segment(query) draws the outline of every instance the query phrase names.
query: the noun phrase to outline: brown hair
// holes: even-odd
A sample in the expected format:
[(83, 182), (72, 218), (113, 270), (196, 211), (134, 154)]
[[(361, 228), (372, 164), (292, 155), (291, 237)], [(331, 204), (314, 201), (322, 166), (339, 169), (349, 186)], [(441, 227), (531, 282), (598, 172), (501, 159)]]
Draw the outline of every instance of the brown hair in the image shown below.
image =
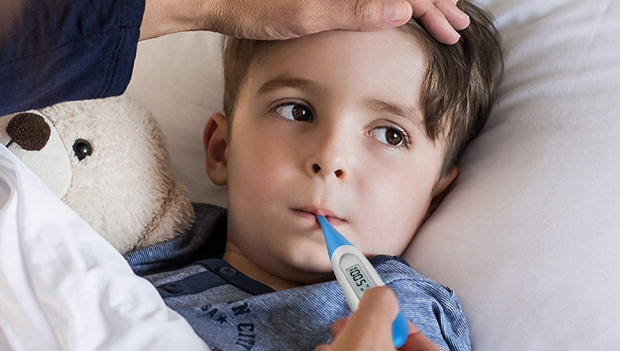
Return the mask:
[[(420, 101), (427, 136), (433, 143), (441, 136), (447, 142), (442, 166), (437, 182), (455, 166), (460, 155), (469, 141), (476, 137), (486, 122), (490, 110), (493, 93), (502, 75), (503, 65), (500, 38), (490, 15), (480, 8), (466, 0), (459, 0), (458, 7), (470, 16), (470, 26), (461, 32), (461, 38), (456, 45), (444, 45), (434, 40), (416, 21), (412, 20), (397, 29), (413, 37), (425, 52), (427, 63)], [(238, 95), (247, 78), (248, 72), (261, 63), (272, 42), (225, 37), (222, 43), (225, 88), (224, 97), (224, 113), (229, 119), (233, 116)]]

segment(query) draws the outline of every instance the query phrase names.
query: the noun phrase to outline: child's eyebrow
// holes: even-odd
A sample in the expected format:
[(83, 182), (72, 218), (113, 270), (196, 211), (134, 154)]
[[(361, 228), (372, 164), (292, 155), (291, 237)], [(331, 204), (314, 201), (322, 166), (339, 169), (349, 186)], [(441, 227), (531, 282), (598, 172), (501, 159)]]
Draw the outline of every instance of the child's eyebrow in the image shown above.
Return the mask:
[[(409, 120), (413, 125), (421, 131), (424, 131), (423, 119), (417, 114), (418, 109), (414, 107), (405, 107), (396, 103), (384, 101), (376, 98), (369, 98), (363, 101), (366, 108), (379, 112), (385, 112), (402, 117)], [(326, 90), (321, 85), (311, 80), (297, 77), (293, 77), (285, 73), (278, 76), (266, 82), (257, 90), (256, 95), (263, 95), (275, 90), (282, 88), (293, 88), (309, 90), (317, 92)]]
[(417, 128), (421, 131), (424, 131), (424, 126), (422, 118), (417, 114), (418, 109), (414, 107), (404, 107), (396, 103), (388, 102), (375, 98), (365, 99), (365, 104), (369, 109), (374, 110), (380, 112), (385, 112), (396, 115), (400, 116), (408, 120)]
[(313, 81), (307, 79), (295, 77), (288, 76), (287, 74), (281, 74), (275, 78), (267, 81), (257, 90), (256, 95), (263, 95), (267, 93), (278, 89), (287, 87), (291, 88), (295, 88), (311, 90), (317, 91), (324, 90), (319, 84)]

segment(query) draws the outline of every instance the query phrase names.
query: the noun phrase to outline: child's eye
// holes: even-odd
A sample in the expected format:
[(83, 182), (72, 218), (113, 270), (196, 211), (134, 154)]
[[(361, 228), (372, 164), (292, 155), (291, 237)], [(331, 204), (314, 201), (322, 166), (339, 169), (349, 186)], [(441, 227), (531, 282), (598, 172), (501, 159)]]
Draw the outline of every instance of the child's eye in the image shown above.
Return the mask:
[(372, 136), (380, 141), (385, 144), (392, 146), (401, 146), (402, 143), (408, 144), (408, 137), (405, 132), (392, 127), (383, 127), (378, 127), (372, 130)]
[(308, 121), (312, 119), (312, 113), (309, 108), (301, 104), (297, 103), (292, 103), (288, 102), (290, 103), (285, 103), (275, 108), (275, 112), (285, 118), (290, 120), (301, 121)]

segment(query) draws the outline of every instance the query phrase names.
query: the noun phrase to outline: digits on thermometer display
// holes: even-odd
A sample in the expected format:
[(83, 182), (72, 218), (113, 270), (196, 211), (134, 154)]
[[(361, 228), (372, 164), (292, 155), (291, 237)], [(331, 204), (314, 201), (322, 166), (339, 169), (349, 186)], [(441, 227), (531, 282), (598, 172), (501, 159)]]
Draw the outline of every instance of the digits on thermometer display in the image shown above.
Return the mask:
[(358, 264), (356, 264), (352, 267), (347, 269), (347, 275), (351, 283), (355, 288), (356, 293), (357, 297), (361, 299), (364, 291), (371, 288), (373, 286), (369, 278), (364, 274), (362, 267)]

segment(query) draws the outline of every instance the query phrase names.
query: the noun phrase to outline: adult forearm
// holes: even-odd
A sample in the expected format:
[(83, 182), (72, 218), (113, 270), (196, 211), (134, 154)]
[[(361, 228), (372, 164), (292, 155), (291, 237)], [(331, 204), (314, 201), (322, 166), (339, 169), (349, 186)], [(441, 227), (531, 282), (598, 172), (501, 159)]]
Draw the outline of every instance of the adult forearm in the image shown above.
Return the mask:
[(46, 107), (59, 102), (107, 97), (122, 94), (126, 88), (131, 76), (144, 8), (144, 0), (17, 0), (9, 6), (9, 0), (0, 0), (0, 17), (7, 20), (0, 25), (0, 61), (0, 116), (15, 112)]
[(141, 31), (139, 40), (144, 40), (158, 37), (169, 34), (185, 31), (206, 30), (210, 29), (209, 21), (211, 9), (215, 6), (215, 0), (146, 0), (144, 16), (140, 30)]

